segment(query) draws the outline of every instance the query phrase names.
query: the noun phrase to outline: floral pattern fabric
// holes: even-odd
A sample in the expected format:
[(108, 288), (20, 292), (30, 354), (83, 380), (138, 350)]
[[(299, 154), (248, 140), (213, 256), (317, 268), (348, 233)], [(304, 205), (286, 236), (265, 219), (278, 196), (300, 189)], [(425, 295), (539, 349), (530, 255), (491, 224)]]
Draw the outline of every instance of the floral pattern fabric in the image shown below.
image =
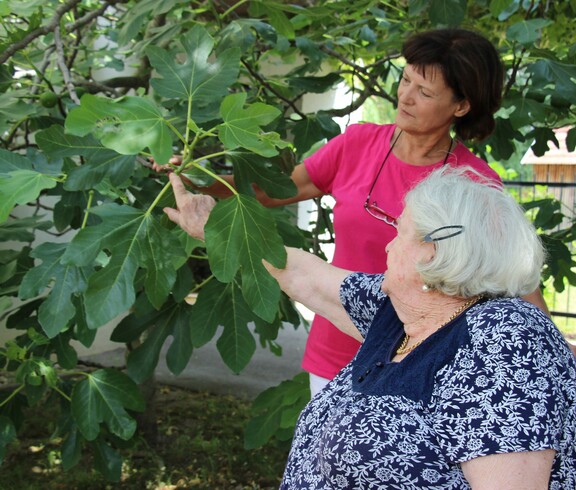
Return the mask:
[(383, 276), (355, 273), (347, 277), (341, 288), (341, 300), (365, 340), (354, 360), (309, 403), (300, 416), (281, 489), (470, 489), (461, 469), (461, 463), (483, 455), (553, 448), (556, 452), (549, 489), (576, 489), (576, 362), (558, 329), (539, 309), (520, 299), (491, 299), (478, 303), (427, 339), (399, 363), (390, 362), (403, 334), (403, 328), (389, 300), (379, 289)]

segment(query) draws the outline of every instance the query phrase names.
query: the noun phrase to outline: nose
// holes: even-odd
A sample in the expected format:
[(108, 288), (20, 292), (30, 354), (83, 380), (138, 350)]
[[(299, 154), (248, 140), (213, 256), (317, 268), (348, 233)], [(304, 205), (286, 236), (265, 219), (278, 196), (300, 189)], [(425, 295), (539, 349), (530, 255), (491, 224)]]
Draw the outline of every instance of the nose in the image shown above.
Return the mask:
[(413, 96), (411, 87), (404, 87), (398, 90), (398, 101), (403, 104), (410, 104), (413, 100)]

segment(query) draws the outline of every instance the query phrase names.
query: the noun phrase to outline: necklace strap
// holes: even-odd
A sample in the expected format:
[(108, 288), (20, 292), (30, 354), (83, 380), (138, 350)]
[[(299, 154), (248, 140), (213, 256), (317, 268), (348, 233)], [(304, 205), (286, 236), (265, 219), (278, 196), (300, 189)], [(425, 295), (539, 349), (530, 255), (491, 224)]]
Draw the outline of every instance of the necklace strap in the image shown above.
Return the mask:
[[(454, 311), (447, 321), (443, 323), (438, 327), (434, 331), (431, 335), (435, 333), (442, 328), (448, 324), (463, 312), (467, 309), (471, 307), (476, 303), (482, 299), (484, 295), (480, 295), (476, 296), (467, 301)], [(425, 340), (430, 336), (428, 336), (422, 339), (409, 347), (406, 347), (411, 337), (406, 333), (402, 342), (396, 351), (396, 355), (403, 355), (409, 353), (415, 349)]]

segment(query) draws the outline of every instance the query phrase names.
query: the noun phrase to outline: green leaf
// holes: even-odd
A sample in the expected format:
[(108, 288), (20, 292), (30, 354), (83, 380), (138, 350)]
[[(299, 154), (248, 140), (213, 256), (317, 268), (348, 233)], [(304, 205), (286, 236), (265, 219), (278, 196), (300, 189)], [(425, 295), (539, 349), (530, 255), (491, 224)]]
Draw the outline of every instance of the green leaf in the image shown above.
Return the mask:
[(572, 100), (576, 99), (576, 83), (573, 81), (576, 80), (576, 66), (545, 59), (541, 59), (527, 66), (526, 70), (534, 75), (533, 84), (544, 86), (553, 83), (558, 94), (568, 100)]
[(301, 154), (306, 152), (316, 143), (324, 140), (328, 140), (340, 133), (340, 128), (332, 118), (326, 114), (319, 112), (318, 114), (312, 115), (296, 123), (293, 128), (294, 138), (294, 144)]
[(196, 302), (192, 307), (190, 318), (191, 339), (194, 347), (200, 347), (212, 339), (216, 333), (219, 326), (223, 326), (223, 333), (216, 343), (224, 363), (234, 372), (238, 373), (245, 367), (252, 357), (255, 351), (255, 341), (247, 325), (254, 320), (254, 316), (245, 301), (236, 283), (224, 284), (212, 279), (200, 292)]
[(96, 439), (100, 432), (100, 423), (105, 423), (110, 431), (122, 439), (127, 440), (132, 437), (136, 429), (136, 422), (125, 410), (144, 411), (144, 402), (137, 385), (127, 376), (114, 369), (104, 369), (87, 374), (87, 378), (76, 384), (72, 393), (71, 407), (74, 420), (83, 436), (89, 441)]
[(169, 313), (160, 318), (157, 323), (147, 330), (147, 334), (143, 343), (130, 352), (127, 361), (127, 372), (134, 381), (139, 384), (143, 383), (151, 378), (157, 365), (161, 350), (168, 336), (172, 333), (174, 320), (176, 313), (174, 308)]
[(460, 25), (465, 18), (467, 5), (467, 0), (431, 0), (429, 7), (429, 18), (433, 25), (440, 26), (449, 26), (454, 27)]
[(270, 160), (248, 152), (234, 151), (228, 154), (234, 165), (234, 180), (237, 188), (240, 192), (252, 194), (252, 189), (251, 184), (255, 183), (271, 197), (276, 198), (283, 199), (295, 196), (297, 191), (296, 187), (290, 176), (283, 173), (279, 167), (270, 162)]
[(127, 206), (107, 204), (91, 211), (103, 219), (102, 223), (82, 230), (74, 237), (62, 259), (64, 263), (72, 263), (78, 265), (91, 265), (101, 251), (106, 250), (111, 255), (108, 264), (90, 276), (85, 294), (87, 321), (89, 328), (98, 328), (130, 308), (135, 300), (134, 279), (139, 267), (146, 268), (149, 274), (146, 278), (147, 293), (153, 304), (159, 307), (166, 297), (176, 278), (173, 262), (174, 258), (183, 254), (181, 243), (174, 235), (159, 226), (155, 218), (149, 214)]
[(244, 369), (252, 357), (256, 349), (256, 343), (254, 337), (248, 328), (246, 320), (250, 315), (250, 310), (242, 298), (242, 292), (231, 285), (228, 289), (229, 293), (230, 309), (226, 310), (230, 316), (228, 321), (224, 323), (224, 330), (217, 342), (217, 346), (222, 358), (226, 364), (233, 372), (238, 373)]
[(576, 127), (572, 127), (567, 133), (566, 140), (566, 144), (568, 151), (573, 152), (576, 148)]
[(114, 150), (123, 155), (136, 155), (148, 147), (156, 162), (167, 162), (172, 155), (172, 144), (171, 133), (160, 110), (152, 101), (140, 97), (128, 96), (114, 100), (85, 94), (81, 100), (81, 106), (71, 110), (66, 119), (65, 127), (68, 134), (79, 136), (84, 136), (91, 132), (106, 147)]
[(276, 230), (274, 219), (270, 212), (253, 198), (248, 196), (238, 195), (232, 198), (218, 202), (212, 211), (205, 227), (206, 246), (212, 271), (220, 281), (226, 283), (232, 281), (237, 271), (241, 270), (244, 297), (252, 310), (264, 320), (273, 321), (281, 293), (278, 284), (266, 270), (261, 262), (263, 258), (276, 267), (281, 268), (285, 266), (286, 252), (281, 239)]
[[(282, 382), (277, 386), (268, 389), (261, 393), (253, 402), (252, 410), (255, 415), (247, 424), (244, 436), (244, 445), (246, 449), (254, 449), (262, 446), (275, 436), (281, 440), (291, 437), (298, 416), (306, 404), (310, 400), (309, 377), (307, 373), (300, 373), (293, 378)], [(284, 432), (287, 427), (291, 429), (288, 433)]]
[(0, 174), (0, 223), (6, 220), (14, 207), (18, 204), (26, 204), (37, 199), (43, 190), (54, 188), (57, 183), (54, 177), (45, 175), (31, 170), (22, 169), (9, 172), (5, 174)]
[(542, 35), (542, 29), (552, 24), (552, 20), (540, 19), (532, 19), (528, 20), (524, 20), (510, 26), (507, 30), (507, 39), (512, 42), (516, 42), (527, 47), (534, 45), (538, 41), (539, 41)]
[(92, 136), (75, 136), (65, 133), (63, 127), (59, 125), (54, 125), (47, 129), (37, 133), (36, 140), (41, 149), (53, 159), (80, 155), (84, 157), (83, 164), (70, 170), (64, 185), (66, 190), (87, 190), (96, 187), (104, 177), (108, 177), (113, 185), (120, 185), (134, 173), (135, 157), (131, 155), (123, 155), (104, 147)]
[(270, 23), (278, 33), (288, 39), (293, 40), (295, 35), (295, 30), (290, 20), (283, 11), (282, 4), (275, 4), (272, 2), (253, 2), (252, 8), (253, 10), (257, 6), (258, 15), (256, 16), (260, 17), (264, 15), (269, 19)]
[(224, 122), (218, 126), (219, 131), (218, 136), (227, 149), (242, 147), (264, 156), (270, 157), (277, 154), (276, 145), (285, 146), (275, 133), (264, 133), (261, 127), (270, 123), (280, 115), (280, 111), (272, 106), (257, 102), (244, 109), (247, 93), (238, 93), (227, 96), (222, 103), (220, 110)]
[(91, 135), (80, 137), (65, 133), (63, 126), (57, 124), (40, 131), (36, 134), (36, 141), (41, 150), (53, 160), (79, 155), (88, 156), (103, 149), (102, 145)]
[(31, 160), (20, 155), (19, 154), (2, 149), (0, 149), (0, 174), (8, 174), (15, 171), (20, 170), (33, 170), (33, 166)]
[(76, 310), (72, 301), (74, 296), (83, 293), (87, 287), (87, 280), (84, 272), (80, 267), (60, 262), (66, 250), (67, 244), (43, 243), (32, 252), (32, 256), (41, 260), (41, 264), (29, 270), (24, 277), (20, 286), (19, 295), (20, 299), (28, 299), (38, 295), (47, 287), (52, 284), (50, 292), (38, 310), (38, 319), (44, 331), (49, 338), (53, 338), (61, 332), (75, 315)]
[(147, 297), (155, 308), (159, 309), (165, 301), (171, 291), (176, 279), (175, 263), (182, 262), (189, 256), (183, 250), (176, 232), (167, 230), (155, 220), (149, 219), (140, 243), (144, 266), (147, 270), (145, 285)]
[(52, 227), (52, 223), (49, 221), (43, 221), (42, 216), (30, 216), (32, 217), (18, 218), (14, 220), (10, 219), (0, 224), (0, 241), (9, 241), (32, 242), (35, 237), (33, 230), (38, 230), (45, 231)]
[(206, 344), (215, 336), (218, 326), (229, 320), (230, 316), (230, 312), (231, 297), (230, 288), (234, 286), (230, 284), (224, 284), (214, 279), (203, 286), (199, 293), (195, 303), (191, 306), (192, 311), (191, 320), (191, 341), (193, 346), (198, 348)]
[(10, 443), (14, 441), (17, 435), (16, 430), (13, 423), (11, 419), (3, 415), (0, 415), (0, 465), (4, 460), (6, 450)]
[(95, 467), (108, 481), (115, 482), (120, 481), (122, 474), (122, 458), (118, 452), (111, 447), (100, 437), (91, 444), (94, 449)]
[(293, 77), (289, 79), (289, 84), (290, 86), (306, 92), (307, 93), (323, 93), (332, 89), (342, 82), (343, 80), (341, 75), (337, 73), (331, 73), (327, 75), (319, 77)]
[(178, 309), (174, 319), (172, 335), (173, 335), (173, 340), (166, 354), (166, 364), (170, 371), (175, 375), (180, 375), (189, 363), (193, 350), (193, 346), (191, 336), (191, 326), (192, 308), (184, 302)]
[(76, 351), (69, 343), (67, 339), (62, 336), (58, 336), (54, 341), (54, 346), (56, 353), (58, 364), (64, 369), (72, 369), (76, 367), (78, 360), (78, 355)]
[(489, 5), (490, 11), (493, 17), (497, 17), (509, 8), (512, 4), (516, 3), (515, 0), (491, 0)]
[(523, 97), (516, 97), (514, 98), (507, 98), (505, 105), (508, 107), (514, 107), (515, 109), (509, 118), (513, 128), (517, 130), (531, 124), (533, 121), (545, 119), (547, 112), (547, 107), (546, 105), (531, 99)]
[(61, 452), (62, 462), (62, 466), (65, 471), (68, 471), (79, 463), (81, 458), (82, 442), (82, 437), (74, 424), (74, 427), (69, 430), (67, 436), (63, 442)]
[(210, 58), (215, 42), (202, 25), (196, 23), (182, 38), (181, 42), (187, 58), (185, 63), (177, 64), (175, 55), (156, 46), (149, 46), (146, 51), (152, 65), (161, 77), (151, 79), (151, 84), (158, 94), (167, 98), (188, 101), (189, 109), (193, 117), (195, 107), (209, 104), (218, 101), (228, 93), (229, 88), (236, 80), (238, 76), (240, 60), (240, 52), (236, 47), (218, 54), (217, 58)]

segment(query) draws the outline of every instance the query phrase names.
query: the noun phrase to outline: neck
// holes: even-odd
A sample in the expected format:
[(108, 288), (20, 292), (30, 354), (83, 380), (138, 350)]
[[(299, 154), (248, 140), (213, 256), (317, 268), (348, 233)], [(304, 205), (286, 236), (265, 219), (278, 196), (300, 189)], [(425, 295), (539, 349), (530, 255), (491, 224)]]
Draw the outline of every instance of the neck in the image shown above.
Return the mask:
[(430, 165), (442, 161), (453, 148), (453, 141), (447, 129), (441, 133), (422, 135), (411, 134), (404, 131), (395, 146), (394, 153), (400, 160), (415, 165)]
[[(438, 315), (426, 315), (420, 316), (411, 324), (404, 324), (405, 335), (403, 341), (396, 351), (395, 358), (399, 360), (416, 348), (428, 337), (445, 326), (477, 302), (482, 297), (481, 295), (469, 299), (459, 298), (453, 298), (454, 301), (449, 301), (450, 305), (445, 305), (442, 312), (435, 307), (433, 313), (441, 313)], [(434, 325), (433, 322), (435, 317), (444, 319)]]
[[(397, 307), (398, 300), (393, 301), (394, 306), (401, 321), (403, 322), (405, 333), (412, 338), (418, 340), (431, 334), (441, 325), (449, 320), (450, 316), (469, 300), (468, 298), (452, 297), (433, 291), (418, 293), (416, 299), (410, 301), (410, 304), (402, 303)], [(415, 308), (410, 305), (417, 305)]]

